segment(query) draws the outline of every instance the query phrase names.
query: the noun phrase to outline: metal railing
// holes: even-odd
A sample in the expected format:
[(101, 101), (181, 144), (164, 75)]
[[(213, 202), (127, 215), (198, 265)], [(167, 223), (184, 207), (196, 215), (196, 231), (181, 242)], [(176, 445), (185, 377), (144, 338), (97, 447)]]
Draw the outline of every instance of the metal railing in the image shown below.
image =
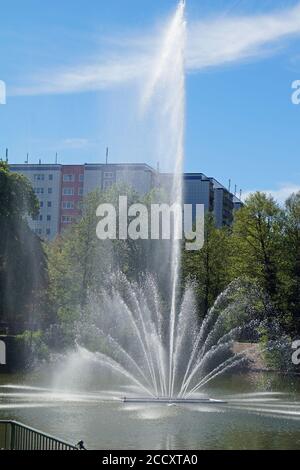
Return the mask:
[(15, 421), (7, 420), (0, 420), (0, 449), (3, 450), (78, 450), (78, 447), (75, 446), (56, 438), (48, 434), (44, 433)]

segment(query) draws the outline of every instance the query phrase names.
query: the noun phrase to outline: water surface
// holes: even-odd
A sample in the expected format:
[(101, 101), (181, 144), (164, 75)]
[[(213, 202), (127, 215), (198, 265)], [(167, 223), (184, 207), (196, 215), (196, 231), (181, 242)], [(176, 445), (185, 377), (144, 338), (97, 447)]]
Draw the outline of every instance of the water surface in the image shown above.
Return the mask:
[(53, 381), (49, 374), (40, 372), (28, 375), (0, 375), (0, 419), (14, 419), (73, 443), (83, 439), (89, 449), (287, 449), (300, 449), (300, 378), (284, 377), (272, 374), (237, 374), (219, 378), (204, 391), (209, 397), (226, 399), (229, 403), (222, 405), (187, 405), (125, 404), (119, 399), (127, 392), (123, 389), (111, 390), (107, 381), (106, 388), (96, 377), (87, 387), (85, 383), (78, 384), (71, 390), (51, 389)]

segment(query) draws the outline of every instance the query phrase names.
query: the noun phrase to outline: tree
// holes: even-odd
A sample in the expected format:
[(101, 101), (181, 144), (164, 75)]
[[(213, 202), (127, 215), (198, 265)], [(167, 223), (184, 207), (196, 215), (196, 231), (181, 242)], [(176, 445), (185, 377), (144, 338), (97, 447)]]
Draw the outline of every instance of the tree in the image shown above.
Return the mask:
[(31, 185), (28, 179), (21, 175), (9, 171), (9, 168), (7, 163), (0, 161), (0, 217), (2, 223), (8, 223), (14, 219), (18, 220), (24, 218), (26, 215), (31, 216), (37, 215), (39, 211), (39, 204)]
[(121, 269), (130, 279), (135, 271), (134, 266), (139, 255), (137, 255), (138, 247), (130, 240), (99, 240), (95, 231), (99, 220), (96, 216), (96, 210), (100, 204), (109, 203), (117, 207), (119, 195), (128, 194), (128, 204), (135, 202), (137, 195), (127, 187), (121, 186), (114, 186), (105, 192), (97, 190), (89, 194), (82, 203), (82, 218), (60, 237), (48, 246), (48, 264), (50, 280), (49, 294), (53, 313), (57, 312), (60, 318), (71, 318), (84, 312), (90, 296), (96, 293), (109, 282), (111, 272)]
[(256, 282), (265, 292), (274, 306), (274, 313), (284, 312), (282, 289), (283, 255), (282, 251), (283, 235), (283, 211), (272, 197), (262, 193), (258, 192), (249, 196), (245, 203), (244, 207), (237, 212), (235, 216), (231, 241), (230, 273), (232, 278), (246, 277)]
[(205, 243), (201, 250), (193, 252), (184, 252), (183, 261), (183, 276), (185, 280), (190, 279), (196, 281), (198, 298), (201, 317), (205, 316), (209, 309), (213, 304), (219, 294), (226, 288), (230, 281), (228, 269), (229, 261), (229, 228), (217, 228), (213, 214), (209, 213), (205, 219)]
[(282, 250), (284, 255), (285, 265), (285, 278), (287, 306), (288, 310), (291, 312), (297, 332), (300, 332), (300, 191), (296, 194), (294, 194), (286, 201), (285, 208), (285, 217), (283, 243)]
[(39, 205), (29, 181), (23, 176), (10, 172), (7, 164), (0, 161), (0, 286), (0, 319), (12, 325), (17, 322), (33, 324), (44, 320), (42, 313), (44, 297), (43, 293), (47, 285), (46, 259), (41, 241), (30, 229), (26, 217), (38, 215)]

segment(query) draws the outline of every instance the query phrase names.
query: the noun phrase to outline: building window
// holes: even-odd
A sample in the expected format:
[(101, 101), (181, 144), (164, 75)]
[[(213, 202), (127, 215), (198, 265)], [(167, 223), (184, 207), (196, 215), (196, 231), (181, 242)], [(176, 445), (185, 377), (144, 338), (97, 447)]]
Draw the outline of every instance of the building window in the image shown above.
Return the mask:
[(65, 209), (74, 209), (74, 203), (70, 201), (64, 201), (62, 204), (62, 208)]
[(34, 177), (34, 181), (44, 181), (45, 177), (44, 174), (35, 174)]
[(74, 189), (72, 188), (63, 188), (63, 195), (68, 196), (73, 196), (74, 194)]
[(44, 194), (44, 188), (34, 188), (35, 195), (36, 194)]
[(47, 221), (51, 221), (51, 215), (47, 215)]
[(48, 194), (52, 194), (53, 190), (52, 188), (48, 188)]
[(110, 188), (113, 184), (113, 182), (111, 181), (104, 181), (104, 189), (106, 189)]
[(79, 188), (78, 190), (78, 194), (79, 196), (83, 196), (83, 188)]
[(113, 178), (113, 172), (104, 172), (104, 178), (111, 179)]
[(53, 202), (49, 201), (47, 203), (48, 208), (51, 208), (52, 207), (52, 203)]
[(69, 224), (73, 222), (73, 218), (70, 216), (62, 216), (62, 223), (67, 224)]
[(34, 230), (37, 235), (42, 235), (42, 229), (36, 229)]
[(79, 181), (82, 182), (84, 181), (84, 174), (80, 174), (79, 177)]
[(43, 216), (41, 214), (39, 217), (39, 221), (43, 221)]
[(53, 181), (53, 175), (51, 174), (49, 174), (49, 181)]
[(40, 208), (43, 208), (44, 204), (43, 201), (40, 201)]
[(46, 233), (48, 237), (51, 233), (51, 230), (48, 228), (47, 227), (46, 232)]
[(63, 181), (66, 182), (74, 182), (75, 180), (75, 176), (72, 174), (65, 174), (63, 177)]

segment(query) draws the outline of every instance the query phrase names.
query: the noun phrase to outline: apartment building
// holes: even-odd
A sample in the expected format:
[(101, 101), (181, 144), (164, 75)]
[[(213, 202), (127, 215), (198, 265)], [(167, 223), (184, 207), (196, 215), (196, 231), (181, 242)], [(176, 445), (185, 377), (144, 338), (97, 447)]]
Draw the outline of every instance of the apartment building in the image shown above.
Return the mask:
[(31, 183), (40, 203), (40, 213), (34, 220), (29, 218), (29, 224), (33, 231), (41, 238), (51, 240), (81, 217), (81, 204), (83, 197), (96, 189), (106, 190), (116, 183), (131, 186), (138, 194), (146, 194), (155, 186), (157, 179), (157, 172), (147, 164), (100, 164), (66, 165), (32, 164), (18, 165), (12, 164), (10, 169), (27, 177)]
[(66, 227), (80, 218), (81, 214), (81, 203), (83, 196), (84, 174), (84, 167), (81, 165), (63, 165), (61, 168), (61, 203), (59, 221), (60, 219), (59, 229), (59, 233)]
[(86, 164), (84, 167), (84, 196), (97, 188), (100, 188), (106, 190), (114, 184), (125, 184), (133, 188), (137, 193), (142, 195), (147, 193), (156, 185), (157, 177), (157, 173), (153, 168), (146, 164)]
[(227, 226), (231, 226), (233, 221), (234, 199), (234, 195), (220, 183), (216, 179), (210, 178), (213, 184), (214, 194), (214, 213), (217, 227)]
[(59, 233), (60, 227), (60, 214), (61, 192), (61, 165), (26, 165), (10, 165), (10, 169), (15, 172), (25, 175), (29, 180), (39, 201), (40, 207), (39, 215), (33, 219), (29, 218), (29, 224), (32, 230), (39, 236), (46, 239), (52, 239)]
[(189, 204), (193, 205), (193, 218), (195, 218), (195, 208), (196, 204), (202, 204), (205, 208), (205, 212), (214, 212), (214, 189), (213, 182), (207, 176), (202, 173), (188, 173), (184, 175), (184, 196), (183, 196), (185, 204)]
[[(29, 220), (30, 227), (41, 238), (51, 240), (81, 217), (81, 204), (83, 197), (96, 189), (106, 190), (114, 184), (125, 184), (131, 187), (142, 196), (158, 186), (165, 187), (168, 191), (172, 183), (172, 174), (160, 174), (147, 164), (95, 164), (73, 165), (26, 164), (24, 165), (10, 165), (11, 170), (24, 175), (29, 179), (40, 202), (40, 214), (33, 220)], [(223, 185), (213, 178), (208, 177), (202, 173), (185, 173), (184, 178), (184, 203), (193, 205), (194, 210), (193, 217), (195, 217), (195, 204), (203, 204), (206, 210), (214, 213), (217, 226), (231, 225), (233, 220), (233, 211), (242, 205), (241, 201), (230, 193)]]
[(242, 208), (243, 207), (243, 203), (241, 199), (239, 199), (235, 194), (233, 197), (234, 211), (236, 211)]
[[(228, 226), (232, 224), (233, 220), (234, 198), (233, 194), (214, 178), (208, 177), (202, 173), (184, 173), (183, 192), (183, 196), (184, 204), (189, 204), (193, 206), (193, 220), (195, 220), (196, 214), (196, 204), (202, 204), (205, 208), (205, 212), (210, 212), (214, 214), (216, 225), (217, 227)], [(160, 180), (161, 186), (169, 190), (171, 185), (172, 175), (168, 174), (160, 174)], [(241, 205), (241, 201), (236, 198), (235, 208), (239, 208), (238, 203)]]

